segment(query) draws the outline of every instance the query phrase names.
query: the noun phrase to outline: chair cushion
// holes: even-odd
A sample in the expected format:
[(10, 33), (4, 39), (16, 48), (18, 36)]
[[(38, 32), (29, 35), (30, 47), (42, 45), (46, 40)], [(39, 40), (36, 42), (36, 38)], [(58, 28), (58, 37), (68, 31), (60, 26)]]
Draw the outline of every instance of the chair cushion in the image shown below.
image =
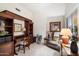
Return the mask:
[(24, 45), (27, 45), (28, 43), (29, 42), (24, 42)]

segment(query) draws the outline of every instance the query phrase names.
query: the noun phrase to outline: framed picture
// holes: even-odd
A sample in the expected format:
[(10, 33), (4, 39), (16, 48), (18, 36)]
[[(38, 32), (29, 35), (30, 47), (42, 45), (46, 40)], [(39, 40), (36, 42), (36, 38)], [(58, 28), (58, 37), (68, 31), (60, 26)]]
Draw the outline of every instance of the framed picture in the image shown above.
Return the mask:
[(14, 23), (14, 31), (17, 32), (21, 32), (22, 30), (22, 24)]
[(51, 31), (58, 32), (61, 30), (61, 22), (50, 22), (50, 31), (53, 32)]

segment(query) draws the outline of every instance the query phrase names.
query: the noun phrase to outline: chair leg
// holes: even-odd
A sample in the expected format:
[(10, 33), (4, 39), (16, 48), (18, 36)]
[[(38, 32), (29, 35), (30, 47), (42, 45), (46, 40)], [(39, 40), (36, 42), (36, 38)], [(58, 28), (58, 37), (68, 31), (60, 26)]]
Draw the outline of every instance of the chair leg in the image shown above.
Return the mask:
[(28, 46), (28, 49), (30, 49), (30, 46)]
[(25, 46), (23, 46), (24, 54), (25, 52)]
[(16, 48), (15, 50), (16, 46), (14, 49), (14, 54), (17, 55), (18, 55), (16, 52)]
[(18, 51), (20, 50), (20, 46), (19, 44)]

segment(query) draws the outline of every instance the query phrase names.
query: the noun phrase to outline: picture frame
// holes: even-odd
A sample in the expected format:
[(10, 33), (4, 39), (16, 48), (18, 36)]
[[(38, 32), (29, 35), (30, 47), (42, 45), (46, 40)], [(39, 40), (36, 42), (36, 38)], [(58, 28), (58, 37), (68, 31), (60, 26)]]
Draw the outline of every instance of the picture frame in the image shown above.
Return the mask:
[(22, 24), (14, 23), (14, 32), (21, 32), (22, 30)]
[(61, 22), (50, 22), (50, 31), (53, 32), (60, 32), (61, 30)]

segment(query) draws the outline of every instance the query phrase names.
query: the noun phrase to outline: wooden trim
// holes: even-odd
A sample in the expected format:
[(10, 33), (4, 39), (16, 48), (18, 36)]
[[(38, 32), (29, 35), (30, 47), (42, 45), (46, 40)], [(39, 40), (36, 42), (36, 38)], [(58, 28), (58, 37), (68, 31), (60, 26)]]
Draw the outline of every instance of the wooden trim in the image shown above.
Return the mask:
[(16, 14), (7, 10), (3, 10), (5, 11), (0, 12), (0, 16), (6, 15), (4, 16), (5, 18), (16, 19), (28, 21), (32, 21), (31, 20), (22, 16)]

